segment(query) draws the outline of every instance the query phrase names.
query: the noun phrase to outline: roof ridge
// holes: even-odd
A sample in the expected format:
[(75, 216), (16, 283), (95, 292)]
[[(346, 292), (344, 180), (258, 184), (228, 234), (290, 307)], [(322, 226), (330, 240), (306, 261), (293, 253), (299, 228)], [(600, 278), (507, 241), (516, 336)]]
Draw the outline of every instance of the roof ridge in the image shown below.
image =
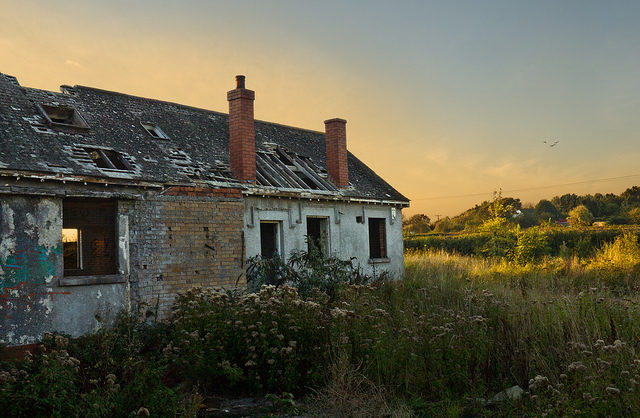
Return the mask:
[[(196, 110), (201, 111), (223, 115), (228, 117), (228, 113), (218, 111), (195, 106), (175, 102), (171, 101), (152, 98), (126, 93), (87, 86), (79, 85), (75, 85), (70, 89), (75, 89), (77, 88), (95, 91), (103, 93), (123, 96), (155, 102), (173, 105)], [(312, 129), (290, 125), (258, 119), (254, 119), (255, 122), (284, 127), (316, 133), (320, 134), (324, 134), (324, 132)], [(60, 87), (70, 87), (64, 85)], [(49, 91), (47, 90), (37, 89), (43, 91)]]

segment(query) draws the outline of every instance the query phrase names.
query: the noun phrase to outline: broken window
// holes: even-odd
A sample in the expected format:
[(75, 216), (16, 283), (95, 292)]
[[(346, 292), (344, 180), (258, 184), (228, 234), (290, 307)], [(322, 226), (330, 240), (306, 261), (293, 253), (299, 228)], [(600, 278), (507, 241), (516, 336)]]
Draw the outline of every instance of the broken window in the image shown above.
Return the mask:
[(149, 122), (141, 122), (141, 124), (144, 128), (152, 137), (160, 139), (170, 139), (168, 135), (157, 125)]
[(108, 275), (117, 274), (116, 212), (116, 203), (111, 200), (87, 199), (64, 199), (63, 204), (63, 228), (62, 233), (64, 268), (64, 276), (87, 276)]
[(82, 268), (81, 257), (81, 233), (79, 229), (75, 228), (63, 228), (62, 231), (63, 255), (64, 267), (65, 270), (78, 270)]
[(84, 129), (88, 129), (88, 126), (86, 122), (79, 112), (72, 107), (64, 105), (39, 104), (38, 107), (40, 111), (50, 125), (55, 126), (63, 126)]
[(129, 171), (133, 169), (118, 152), (111, 150), (95, 148), (83, 148), (89, 155), (95, 164), (100, 168), (119, 170)]
[(386, 227), (385, 218), (369, 218), (369, 238), (370, 258), (372, 259), (387, 258), (386, 235)]
[(276, 221), (261, 221), (260, 224), (261, 256), (264, 258), (272, 258), (276, 254), (280, 254), (280, 236), (279, 238), (280, 223)]
[(324, 217), (307, 217), (307, 243), (309, 252), (313, 252), (315, 250), (319, 250), (321, 254), (326, 255), (328, 254), (329, 247), (328, 242), (328, 218)]

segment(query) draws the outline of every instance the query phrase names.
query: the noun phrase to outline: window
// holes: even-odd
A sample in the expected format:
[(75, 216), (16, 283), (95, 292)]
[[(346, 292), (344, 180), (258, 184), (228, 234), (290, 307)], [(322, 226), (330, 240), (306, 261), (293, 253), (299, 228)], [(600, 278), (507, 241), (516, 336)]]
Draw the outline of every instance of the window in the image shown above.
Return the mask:
[(41, 113), (50, 125), (76, 128), (83, 129), (88, 129), (88, 125), (80, 113), (70, 106), (60, 105), (39, 104), (38, 107)]
[(62, 233), (64, 272), (64, 276), (97, 276), (112, 275), (117, 273), (116, 210), (116, 204), (113, 200), (67, 199), (63, 201), (63, 226)]
[(63, 228), (62, 233), (64, 267), (65, 270), (78, 270), (82, 268), (81, 255), (81, 231), (76, 228)]
[(307, 217), (307, 239), (308, 249), (310, 252), (315, 248), (320, 250), (322, 254), (327, 255), (329, 250), (328, 239), (328, 218), (324, 217)]
[(276, 221), (261, 221), (260, 224), (261, 256), (264, 258), (272, 258), (276, 254), (280, 254), (280, 223)]
[(141, 122), (141, 124), (144, 128), (152, 137), (160, 139), (170, 139), (168, 135), (157, 125), (152, 123), (146, 122)]
[(132, 171), (133, 169), (123, 157), (117, 152), (112, 150), (95, 148), (83, 148), (89, 155), (97, 167), (107, 169), (128, 171)]
[(378, 259), (387, 258), (386, 241), (386, 227), (385, 218), (369, 218), (369, 237), (370, 259)]

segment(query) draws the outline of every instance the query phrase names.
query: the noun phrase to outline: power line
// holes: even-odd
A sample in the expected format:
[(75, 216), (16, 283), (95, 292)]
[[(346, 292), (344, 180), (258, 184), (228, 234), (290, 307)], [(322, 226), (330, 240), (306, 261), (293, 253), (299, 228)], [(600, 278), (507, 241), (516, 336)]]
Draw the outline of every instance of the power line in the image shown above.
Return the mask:
[[(558, 187), (593, 183), (598, 182), (618, 180), (623, 179), (636, 177), (640, 177), (640, 174), (633, 174), (621, 176), (580, 181), (558, 184), (517, 189), (506, 190), (502, 190), (503, 193), (509, 193), (531, 191), (540, 190)], [(442, 196), (426, 197), (411, 199), (412, 201), (421, 200), (432, 200), (453, 199), (471, 197), (488, 196), (486, 195), (492, 196), (495, 191), (490, 191), (492, 192), (477, 193), (458, 195)]]

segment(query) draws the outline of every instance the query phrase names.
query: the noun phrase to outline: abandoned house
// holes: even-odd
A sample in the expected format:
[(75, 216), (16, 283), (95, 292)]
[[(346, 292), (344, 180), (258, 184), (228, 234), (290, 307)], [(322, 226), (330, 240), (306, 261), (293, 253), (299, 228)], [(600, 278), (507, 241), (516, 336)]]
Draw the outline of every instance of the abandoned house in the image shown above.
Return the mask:
[(245, 259), (258, 255), (269, 257), (276, 253), (283, 257), (314, 242), (324, 253), (347, 259), (353, 258), (367, 274), (376, 275), (387, 272), (398, 278), (404, 273), (401, 210), (408, 206), (408, 200), (346, 150), (346, 120), (332, 119), (325, 121), (325, 133), (254, 120), (254, 92), (245, 88), (245, 76), (237, 76), (237, 88), (228, 92), (229, 114), (81, 86), (62, 86), (59, 93), (20, 86), (16, 78), (0, 73), (0, 344), (22, 345), (36, 342), (45, 331), (55, 330), (76, 336), (96, 329), (121, 310), (141, 305), (162, 316), (178, 292), (193, 286), (245, 286)]

